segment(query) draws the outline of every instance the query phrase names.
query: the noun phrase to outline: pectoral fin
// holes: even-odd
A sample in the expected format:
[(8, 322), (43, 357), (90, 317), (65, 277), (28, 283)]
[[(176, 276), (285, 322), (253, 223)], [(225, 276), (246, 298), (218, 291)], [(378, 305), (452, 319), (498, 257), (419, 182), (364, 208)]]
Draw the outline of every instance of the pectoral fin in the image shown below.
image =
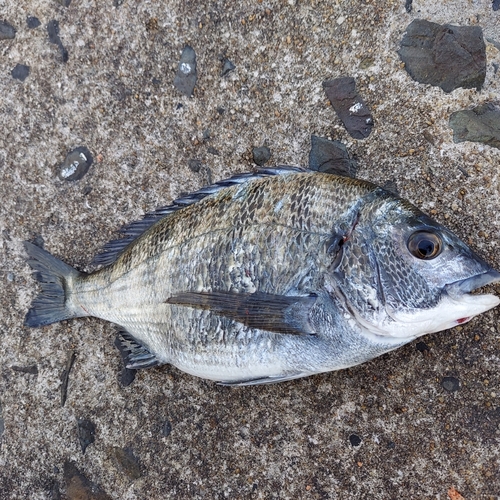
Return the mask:
[(315, 335), (308, 319), (308, 314), (316, 299), (316, 295), (302, 296), (288, 296), (264, 293), (265, 292), (247, 293), (217, 292), (185, 292), (171, 297), (165, 302), (172, 304), (213, 311), (213, 312), (241, 323), (249, 327), (285, 334), (306, 335)]

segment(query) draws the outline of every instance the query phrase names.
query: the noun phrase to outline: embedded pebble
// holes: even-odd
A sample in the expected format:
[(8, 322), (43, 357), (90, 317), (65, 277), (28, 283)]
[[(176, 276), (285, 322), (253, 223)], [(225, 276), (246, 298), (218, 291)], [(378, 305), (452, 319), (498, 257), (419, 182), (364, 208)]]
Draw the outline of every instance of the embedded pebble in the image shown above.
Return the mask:
[(69, 375), (76, 357), (76, 353), (74, 351), (70, 351), (67, 357), (67, 361), (64, 369), (61, 375), (61, 384), (60, 388), (61, 394), (61, 407), (64, 407), (67, 397), (67, 391), (69, 380)]
[(486, 103), (469, 110), (463, 110), (452, 113), (449, 120), (449, 124), (453, 131), (453, 139), (455, 143), (467, 141), (483, 143), (493, 147), (500, 148), (500, 107), (492, 103)]
[(22, 64), (17, 64), (11, 72), (11, 76), (15, 79), (22, 81), (25, 81), (26, 79), (29, 75), (30, 71), (30, 67), (26, 65)]
[(460, 383), (458, 379), (454, 377), (444, 377), (442, 380), (441, 384), (444, 389), (450, 392), (454, 392), (458, 391), (460, 387)]
[(420, 341), (416, 343), (416, 348), (419, 352), (424, 353), (428, 352), (430, 350), (428, 346), (425, 342), (421, 341)]
[(64, 478), (66, 489), (66, 493), (65, 497), (69, 500), (111, 500), (111, 497), (108, 495), (95, 483), (86, 478), (80, 471), (73, 462), (67, 461), (64, 465)]
[(197, 173), (201, 170), (202, 164), (201, 160), (197, 159), (190, 159), (188, 162), (188, 166), (190, 170), (196, 173)]
[(354, 78), (350, 77), (342, 77), (323, 82), (323, 88), (335, 111), (350, 135), (356, 139), (364, 139), (370, 135), (373, 125), (373, 119), (367, 106), (356, 91)]
[(398, 53), (401, 59), (405, 64), (405, 69), (412, 78), (418, 82), (441, 87), (444, 92), (450, 92), (459, 87), (481, 89), (486, 75), (486, 50), (482, 30), (479, 26), (456, 26), (448, 24), (441, 25), (421, 19), (415, 19), (407, 28)]
[(395, 181), (393, 180), (387, 180), (381, 184), (381, 186), (384, 190), (388, 191), (397, 196), (399, 196), (399, 190), (397, 185)]
[(221, 76), (223, 77), (225, 76), (236, 68), (236, 67), (230, 60), (226, 58), (222, 58), (222, 65)]
[(266, 146), (261, 146), (263, 147), (259, 147), (253, 148), (252, 152), (253, 158), (254, 163), (258, 165), (259, 166), (263, 166), (270, 158), (271, 157), (271, 153), (270, 149)]
[(313, 135), (311, 137), (311, 149), (309, 155), (309, 169), (316, 171), (340, 175), (355, 178), (357, 166), (355, 160), (351, 158), (345, 145), (339, 141), (333, 141)]
[(69, 181), (75, 181), (81, 179), (88, 171), (93, 161), (93, 158), (89, 150), (85, 147), (77, 147), (68, 154), (59, 169), (59, 177), (64, 180)]
[(72, 0), (57, 0), (57, 2), (61, 5), (65, 7), (68, 7), (70, 5), (71, 1)]
[(114, 447), (110, 450), (117, 464), (124, 473), (131, 479), (138, 479), (141, 475), (141, 471), (138, 459), (134, 454), (132, 449), (128, 447), (124, 448)]
[(35, 365), (21, 366), (14, 365), (10, 367), (12, 370), (23, 373), (35, 375), (38, 375), (38, 368), (36, 364)]
[(41, 23), (37, 17), (32, 16), (28, 16), (26, 20), (27, 25), (29, 29), (34, 29), (40, 26), (41, 24)]
[(196, 55), (194, 49), (188, 45), (186, 45), (183, 50), (181, 56), (178, 67), (178, 70), (174, 79), (174, 85), (180, 92), (189, 97), (193, 95), (194, 88), (195, 88), (197, 79), (196, 60)]
[(354, 447), (356, 447), (360, 445), (362, 441), (362, 440), (359, 436), (355, 434), (351, 434), (349, 437), (350, 444)]
[(87, 419), (80, 419), (80, 417), (77, 421), (78, 427), (78, 433), (80, 445), (84, 455), (86, 450), (89, 445), (94, 443), (95, 439), (95, 424)]
[(69, 57), (68, 51), (65, 49), (59, 36), (59, 24), (57, 20), (50, 20), (47, 26), (47, 30), (49, 37), (49, 42), (57, 45), (61, 54), (62, 62), (67, 62)]
[(0, 40), (13, 39), (15, 38), (16, 31), (14, 27), (12, 25), (5, 21), (0, 21)]
[(172, 431), (172, 426), (171, 422), (167, 420), (164, 424), (162, 430), (162, 435), (166, 437), (170, 435)]

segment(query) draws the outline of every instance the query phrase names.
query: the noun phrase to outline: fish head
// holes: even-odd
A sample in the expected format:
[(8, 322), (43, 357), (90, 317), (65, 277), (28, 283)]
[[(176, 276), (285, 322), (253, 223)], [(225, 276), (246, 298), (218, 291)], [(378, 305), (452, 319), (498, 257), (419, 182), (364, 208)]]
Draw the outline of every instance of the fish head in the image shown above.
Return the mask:
[(341, 256), (337, 257), (333, 273), (332, 289), (347, 311), (364, 331), (387, 338), (411, 340), (422, 335), (447, 329), (463, 323), (499, 304), (500, 298), (491, 294), (471, 294), (474, 290), (493, 283), (500, 282), (500, 274), (476, 254), (456, 235), (403, 200), (383, 197), (360, 211), (350, 233), (341, 248)]

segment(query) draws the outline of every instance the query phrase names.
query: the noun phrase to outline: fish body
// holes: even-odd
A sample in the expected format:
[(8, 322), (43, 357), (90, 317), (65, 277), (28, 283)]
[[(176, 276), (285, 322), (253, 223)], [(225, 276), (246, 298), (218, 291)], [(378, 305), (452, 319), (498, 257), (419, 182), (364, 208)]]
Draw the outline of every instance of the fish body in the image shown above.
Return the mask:
[(128, 367), (140, 368), (169, 363), (190, 374), (228, 384), (254, 384), (275, 382), (353, 366), (383, 354), (425, 334), (450, 328), (497, 305), (500, 301), (495, 295), (470, 295), (469, 291), (500, 280), (500, 275), (468, 248), (458, 237), (403, 200), (369, 182), (286, 167), (237, 176), (182, 199), (126, 229), (123, 239), (111, 242), (97, 261), (105, 266), (90, 275), (80, 273), (28, 242), (29, 263), (37, 272), (43, 290), (28, 313), (25, 323), (35, 327), (74, 317), (94, 316), (119, 325), (122, 343), (129, 352)]

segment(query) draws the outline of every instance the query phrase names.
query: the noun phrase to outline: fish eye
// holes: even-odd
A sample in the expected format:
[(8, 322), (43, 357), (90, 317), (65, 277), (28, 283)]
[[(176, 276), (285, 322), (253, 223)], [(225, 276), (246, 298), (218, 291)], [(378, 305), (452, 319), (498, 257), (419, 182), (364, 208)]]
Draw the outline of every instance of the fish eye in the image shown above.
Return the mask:
[(411, 254), (416, 257), (423, 260), (430, 260), (438, 256), (441, 251), (442, 245), (442, 240), (436, 233), (425, 231), (417, 231), (410, 236), (407, 243), (407, 246)]

